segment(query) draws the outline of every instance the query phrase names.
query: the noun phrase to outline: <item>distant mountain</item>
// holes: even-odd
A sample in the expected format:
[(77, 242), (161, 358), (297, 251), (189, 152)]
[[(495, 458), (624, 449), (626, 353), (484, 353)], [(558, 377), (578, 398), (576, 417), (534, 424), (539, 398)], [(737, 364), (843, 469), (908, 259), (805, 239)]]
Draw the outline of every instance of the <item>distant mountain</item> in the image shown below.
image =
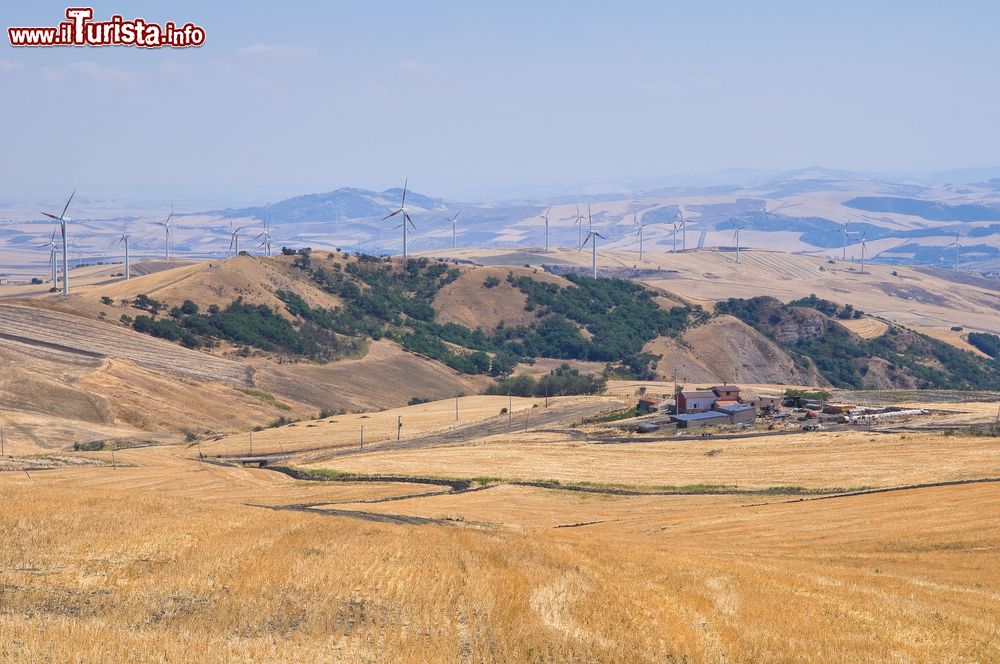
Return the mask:
[[(273, 219), (279, 219), (284, 223), (340, 221), (384, 216), (399, 205), (403, 188), (394, 188), (379, 192), (356, 188), (342, 188), (329, 192), (302, 195), (279, 201), (270, 205), (209, 211), (204, 213), (217, 216), (251, 217), (263, 220), (269, 210)], [(446, 208), (442, 199), (434, 198), (408, 190), (406, 205), (427, 210)]]
[(886, 212), (917, 216), (933, 221), (993, 221), (1000, 220), (1000, 207), (977, 204), (964, 204), (954, 205), (939, 201), (933, 201), (910, 198), (884, 197), (857, 197), (844, 202), (843, 205), (851, 208), (873, 212)]

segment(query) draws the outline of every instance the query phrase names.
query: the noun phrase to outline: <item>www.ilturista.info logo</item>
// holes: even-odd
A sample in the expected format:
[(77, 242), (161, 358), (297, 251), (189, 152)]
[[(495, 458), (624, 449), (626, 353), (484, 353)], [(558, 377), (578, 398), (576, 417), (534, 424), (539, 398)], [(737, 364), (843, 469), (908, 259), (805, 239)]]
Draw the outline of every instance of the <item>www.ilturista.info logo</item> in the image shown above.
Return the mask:
[(189, 22), (181, 26), (171, 21), (161, 25), (138, 18), (127, 20), (120, 15), (113, 15), (109, 21), (92, 21), (95, 12), (89, 7), (70, 7), (65, 10), (66, 20), (53, 27), (8, 27), (8, 34), (11, 46), (18, 47), (93, 46), (132, 46), (146, 48), (175, 48), (198, 47), (205, 43), (206, 34), (204, 28)]

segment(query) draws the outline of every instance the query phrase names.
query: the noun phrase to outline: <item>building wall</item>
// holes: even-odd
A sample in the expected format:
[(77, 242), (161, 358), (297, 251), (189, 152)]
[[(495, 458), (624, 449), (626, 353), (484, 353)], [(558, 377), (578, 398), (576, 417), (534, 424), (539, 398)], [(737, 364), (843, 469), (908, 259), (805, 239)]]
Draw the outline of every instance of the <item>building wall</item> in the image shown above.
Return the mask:
[(702, 412), (711, 410), (716, 399), (714, 395), (710, 397), (686, 397), (684, 401), (685, 409), (681, 412), (690, 413)]
[(754, 423), (756, 419), (756, 413), (754, 409), (748, 407), (748, 409), (735, 412), (729, 415), (729, 422), (735, 424), (750, 423)]
[(723, 417), (700, 419), (689, 421), (678, 421), (677, 424), (678, 428), (687, 429), (693, 429), (702, 428), (708, 426), (716, 426), (727, 423), (727, 419)]

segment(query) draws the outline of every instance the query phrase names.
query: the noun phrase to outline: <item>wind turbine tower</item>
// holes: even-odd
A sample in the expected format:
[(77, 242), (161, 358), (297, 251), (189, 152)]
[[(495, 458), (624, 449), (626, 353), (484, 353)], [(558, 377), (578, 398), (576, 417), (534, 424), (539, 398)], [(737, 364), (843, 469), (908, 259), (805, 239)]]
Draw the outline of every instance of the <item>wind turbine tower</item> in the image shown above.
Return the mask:
[(582, 228), (582, 222), (583, 218), (580, 212), (579, 205), (577, 203), (576, 210), (576, 216), (574, 220), (574, 225), (578, 226), (578, 244), (582, 245), (583, 241)]
[(863, 233), (861, 240), (861, 270), (862, 274), (865, 270), (866, 250), (866, 233)]
[(546, 210), (544, 214), (537, 216), (544, 221), (545, 239), (545, 252), (548, 253), (549, 251), (549, 214), (551, 209), (550, 205)]
[(51, 282), (54, 289), (58, 286), (57, 260), (57, 256), (59, 252), (58, 245), (55, 240), (55, 231), (54, 229), (49, 240), (46, 244), (39, 245), (39, 248), (48, 248), (50, 251), (50, 257), (49, 261), (51, 273)]
[(170, 256), (172, 231), (171, 220), (174, 213), (172, 204), (170, 213), (164, 221), (156, 223), (164, 228), (165, 236), (165, 260), (169, 260)]
[(59, 222), (62, 241), (62, 258), (63, 280), (63, 295), (68, 297), (69, 291), (68, 260), (68, 251), (67, 222), (72, 220), (65, 215), (71, 202), (75, 194), (74, 190), (64, 207), (62, 213), (58, 216), (48, 213), (43, 214)]
[(633, 224), (637, 229), (636, 233), (639, 244), (639, 263), (643, 262), (644, 258), (644, 228), (650, 224), (641, 223), (638, 219), (636, 212), (633, 215)]
[(956, 238), (954, 242), (947, 246), (955, 246), (955, 264), (954, 269), (956, 272), (959, 271), (960, 256), (960, 252), (963, 246), (960, 242), (960, 233), (956, 233)]
[(589, 230), (586, 238), (581, 246), (580, 251), (585, 247), (588, 242), (590, 242), (592, 247), (592, 275), (594, 279), (598, 279), (597, 264), (597, 238), (606, 239), (603, 235), (596, 231)]
[(453, 215), (455, 216), (444, 218), (451, 223), (452, 227), (452, 249), (455, 249), (457, 245), (457, 240), (456, 236), (457, 232), (457, 219), (461, 212), (461, 209)]
[(850, 222), (849, 220), (844, 226), (842, 230), (843, 238), (843, 249), (842, 260), (846, 260), (847, 247), (849, 242), (849, 234), (848, 229)]
[(266, 216), (264, 223), (264, 227), (263, 232), (258, 235), (255, 239), (261, 239), (261, 242), (258, 246), (264, 250), (265, 256), (271, 256), (271, 237), (269, 231), (269, 222)]
[[(676, 234), (676, 226), (679, 226), (681, 230), (682, 240), (682, 251), (686, 250), (686, 226), (687, 222), (684, 216), (682, 207), (678, 205), (677, 211), (675, 215), (675, 236)], [(676, 254), (676, 240), (675, 238), (674, 247), (674, 251)]]
[(235, 247), (234, 257), (239, 255), (239, 234), (241, 230), (242, 232), (243, 227), (234, 228), (230, 218), (231, 243), (230, 243), (229, 251), (232, 253)]
[(739, 233), (740, 233), (741, 227), (737, 226), (735, 228), (734, 236), (736, 243), (736, 262), (738, 265), (741, 261)]
[(123, 231), (118, 242), (124, 245), (125, 256), (124, 269), (124, 280), (130, 280), (130, 265), (129, 242), (129, 238), (130, 236), (127, 231), (127, 222), (123, 220)]
[(400, 207), (383, 218), (382, 222), (397, 215), (402, 215), (402, 220), (397, 229), (402, 227), (403, 233), (403, 243), (402, 247), (403, 251), (402, 255), (404, 259), (407, 257), (407, 249), (408, 229), (407, 224), (415, 230), (416, 230), (405, 204), (408, 182), (408, 178), (404, 180), (404, 186), (402, 194)]

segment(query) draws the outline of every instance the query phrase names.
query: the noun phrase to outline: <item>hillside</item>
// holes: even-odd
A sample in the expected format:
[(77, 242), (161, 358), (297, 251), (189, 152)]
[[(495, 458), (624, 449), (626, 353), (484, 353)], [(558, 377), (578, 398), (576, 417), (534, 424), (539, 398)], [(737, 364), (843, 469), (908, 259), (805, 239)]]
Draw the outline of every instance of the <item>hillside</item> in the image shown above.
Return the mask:
[(570, 285), (566, 280), (544, 272), (520, 267), (488, 266), (465, 272), (453, 282), (443, 287), (437, 294), (432, 303), (438, 323), (456, 323), (472, 329), (479, 327), (491, 332), (501, 323), (511, 327), (531, 324), (536, 316), (526, 309), (528, 297), (507, 280), (507, 275), (528, 276), (539, 281), (565, 286)]
[(813, 367), (835, 387), (875, 389), (905, 388), (1000, 389), (1000, 364), (975, 353), (959, 350), (949, 344), (898, 325), (889, 326), (883, 334), (866, 340), (840, 323), (838, 319), (861, 318), (860, 311), (812, 296), (784, 304), (774, 298), (760, 297), (747, 299), (733, 298), (717, 304), (716, 311), (737, 317), (783, 347), (801, 367)]
[[(52, 448), (110, 436), (109, 427), (120, 426), (131, 437), (241, 431), (285, 418), (398, 406), (413, 400), (482, 393), (493, 379), (515, 372), (542, 376), (566, 361), (587, 373), (605, 373), (609, 378), (673, 379), (689, 385), (720, 382), (878, 387), (988, 387), (995, 384), (996, 363), (967, 343), (968, 331), (950, 332), (939, 319), (929, 335), (864, 315), (839, 316), (847, 304), (867, 298), (868, 280), (887, 276), (840, 273), (861, 285), (858, 296), (826, 280), (829, 265), (802, 257), (746, 254), (752, 272), (716, 252), (655, 257), (657, 261), (702, 265), (698, 289), (692, 293), (693, 275), (661, 269), (638, 272), (655, 290), (625, 279), (552, 276), (540, 269), (499, 265), (481, 268), (420, 258), (405, 262), (341, 253), (292, 251), (274, 258), (248, 257), (170, 266), (155, 262), (130, 281), (82, 280), (68, 300), (51, 295), (11, 300), (0, 306), (0, 353), (7, 367), (0, 385), (0, 402), (22, 429)], [(989, 303), (993, 290), (900, 269), (898, 277), (915, 297), (912, 315), (925, 316), (952, 303), (936, 290), (946, 283), (954, 301)], [(757, 287), (791, 292), (826, 283), (822, 291), (842, 298), (793, 308), (774, 298), (750, 307), (747, 299), (712, 301), (714, 294), (744, 292)], [(714, 316), (691, 303), (702, 303), (717, 310)], [(764, 263), (785, 276), (758, 269)]]
[(679, 339), (660, 337), (646, 344), (642, 351), (658, 356), (656, 375), (657, 379), (670, 381), (676, 378), (679, 384), (735, 383), (804, 385), (824, 385), (828, 383), (813, 367), (797, 365), (781, 346), (739, 319), (726, 315), (712, 317), (706, 324), (689, 328)]

